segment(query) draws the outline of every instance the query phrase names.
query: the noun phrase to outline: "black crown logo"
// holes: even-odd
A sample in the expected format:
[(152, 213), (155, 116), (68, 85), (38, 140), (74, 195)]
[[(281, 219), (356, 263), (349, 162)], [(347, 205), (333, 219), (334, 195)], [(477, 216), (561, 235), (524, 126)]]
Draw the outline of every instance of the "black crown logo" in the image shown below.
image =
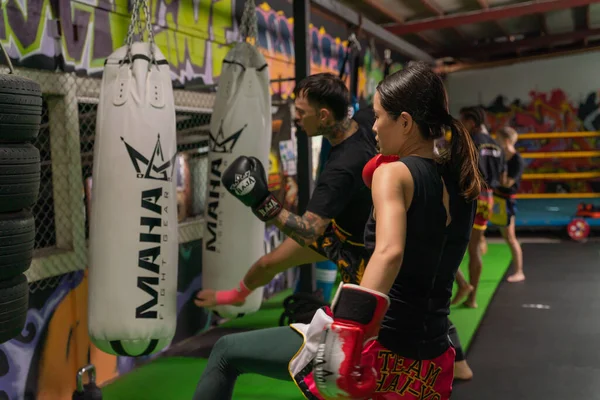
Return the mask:
[[(157, 141), (150, 160), (143, 155), (126, 142), (122, 136), (121, 139), (125, 145), (133, 165), (137, 173), (137, 177), (141, 179), (151, 179), (156, 180), (171, 181), (174, 168), (172, 168), (170, 174), (167, 173), (168, 168), (174, 166), (177, 153), (175, 152), (171, 158), (165, 162), (165, 160), (160, 141), (160, 133), (157, 136)], [(145, 167), (145, 171), (142, 171), (140, 164)]]
[(242, 133), (247, 126), (247, 123), (239, 130), (231, 135), (227, 138), (225, 138), (223, 128), (223, 120), (221, 120), (220, 126), (216, 137), (213, 136), (212, 132), (209, 133), (210, 139), (210, 146), (212, 152), (223, 153), (231, 153), (235, 145), (239, 139)]

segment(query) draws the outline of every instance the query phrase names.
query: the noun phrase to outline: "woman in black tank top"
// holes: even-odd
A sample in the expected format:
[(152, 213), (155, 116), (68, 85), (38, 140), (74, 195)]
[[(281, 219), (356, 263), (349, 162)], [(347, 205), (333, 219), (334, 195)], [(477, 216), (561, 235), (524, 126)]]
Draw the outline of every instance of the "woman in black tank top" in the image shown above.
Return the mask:
[[(333, 322), (320, 349), (315, 369), (316, 385), (325, 399), (331, 393), (345, 393), (350, 398), (358, 398), (355, 393), (363, 394), (371, 377), (364, 364), (372, 361), (378, 385), (368, 398), (376, 400), (425, 399), (448, 399), (451, 395), (455, 352), (448, 338), (448, 318), (452, 284), (468, 243), (481, 182), (475, 145), (463, 125), (449, 114), (446, 94), (442, 80), (424, 63), (416, 63), (389, 76), (378, 85), (374, 99), (375, 123), (374, 127), (381, 152), (384, 156), (398, 155), (398, 162), (380, 163), (373, 172), (372, 181), (373, 210), (365, 229), (365, 247), (373, 252), (359, 286), (342, 285), (333, 304)], [(373, 334), (375, 323), (379, 329), (377, 340), (367, 340), (363, 348), (360, 367), (353, 354), (347, 350), (358, 343), (356, 331), (363, 331), (366, 338)], [(439, 156), (434, 155), (434, 140), (441, 138), (449, 128), (452, 132), (452, 140), (448, 149)], [(336, 366), (339, 351), (344, 353), (344, 362)], [(332, 388), (332, 375), (336, 376), (336, 387)], [(356, 369), (348, 368), (350, 362)], [(355, 371), (352, 379), (349, 371)]]

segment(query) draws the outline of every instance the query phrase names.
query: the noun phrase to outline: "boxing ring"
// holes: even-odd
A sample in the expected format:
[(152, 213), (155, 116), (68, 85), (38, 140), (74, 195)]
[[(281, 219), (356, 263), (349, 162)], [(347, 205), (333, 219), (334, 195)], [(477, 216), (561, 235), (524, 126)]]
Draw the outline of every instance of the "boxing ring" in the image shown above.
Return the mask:
[[(540, 228), (566, 228), (576, 216), (578, 205), (582, 203), (600, 206), (600, 169), (592, 166), (600, 164), (600, 132), (553, 132), (549, 133), (521, 133), (516, 146), (525, 162), (525, 171), (537, 171), (523, 173), (520, 191), (517, 195), (517, 206), (516, 227), (521, 229)], [(600, 218), (585, 218), (591, 229), (600, 229)], [(545, 172), (545, 170), (565, 169), (567, 171), (553, 172)], [(564, 151), (565, 147), (581, 150)], [(598, 138), (594, 149), (594, 138)]]

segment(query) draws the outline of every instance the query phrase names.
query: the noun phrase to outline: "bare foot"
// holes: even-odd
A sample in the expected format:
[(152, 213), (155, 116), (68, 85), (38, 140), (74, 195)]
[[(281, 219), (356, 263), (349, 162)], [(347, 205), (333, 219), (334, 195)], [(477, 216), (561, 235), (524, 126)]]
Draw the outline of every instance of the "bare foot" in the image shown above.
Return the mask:
[(456, 293), (454, 298), (451, 302), (452, 305), (460, 303), (463, 299), (469, 295), (474, 289), (473, 285), (469, 285), (464, 287), (459, 287)]
[(454, 367), (454, 379), (463, 380), (469, 380), (473, 378), (473, 373), (466, 360), (462, 360), (462, 361), (455, 362)]
[(517, 272), (519, 273), (516, 273), (507, 277), (507, 281), (511, 283), (520, 282), (525, 280), (525, 275), (521, 272)]
[(472, 309), (478, 308), (478, 307), (477, 303), (473, 300), (468, 300), (461, 304), (465, 307), (470, 308), (474, 308)]

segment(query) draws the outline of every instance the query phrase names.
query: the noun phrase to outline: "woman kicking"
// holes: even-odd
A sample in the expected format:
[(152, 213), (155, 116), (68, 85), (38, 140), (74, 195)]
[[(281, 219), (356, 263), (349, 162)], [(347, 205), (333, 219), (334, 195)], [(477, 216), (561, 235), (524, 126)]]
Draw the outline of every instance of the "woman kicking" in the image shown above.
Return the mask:
[[(448, 316), (452, 284), (469, 239), (475, 211), (475, 203), (481, 186), (475, 146), (461, 123), (448, 114), (446, 94), (441, 80), (428, 66), (418, 63), (388, 77), (378, 86), (374, 104), (377, 120), (374, 126), (383, 155), (399, 155), (400, 161), (379, 165), (372, 175), (374, 208), (365, 232), (365, 245), (373, 252), (360, 285), (345, 284), (339, 289), (330, 311), (326, 309), (319, 310), (309, 325), (301, 324), (224, 336), (216, 344), (196, 390), (195, 399), (230, 399), (237, 376), (242, 373), (257, 373), (280, 379), (289, 379), (288, 372), (307, 399), (368, 398), (379, 400), (426, 398), (448, 399), (451, 392), (455, 353), (448, 335)], [(434, 160), (433, 141), (443, 135), (447, 128), (453, 131), (451, 149), (444, 159)], [(453, 264), (441, 261), (455, 259)]]

